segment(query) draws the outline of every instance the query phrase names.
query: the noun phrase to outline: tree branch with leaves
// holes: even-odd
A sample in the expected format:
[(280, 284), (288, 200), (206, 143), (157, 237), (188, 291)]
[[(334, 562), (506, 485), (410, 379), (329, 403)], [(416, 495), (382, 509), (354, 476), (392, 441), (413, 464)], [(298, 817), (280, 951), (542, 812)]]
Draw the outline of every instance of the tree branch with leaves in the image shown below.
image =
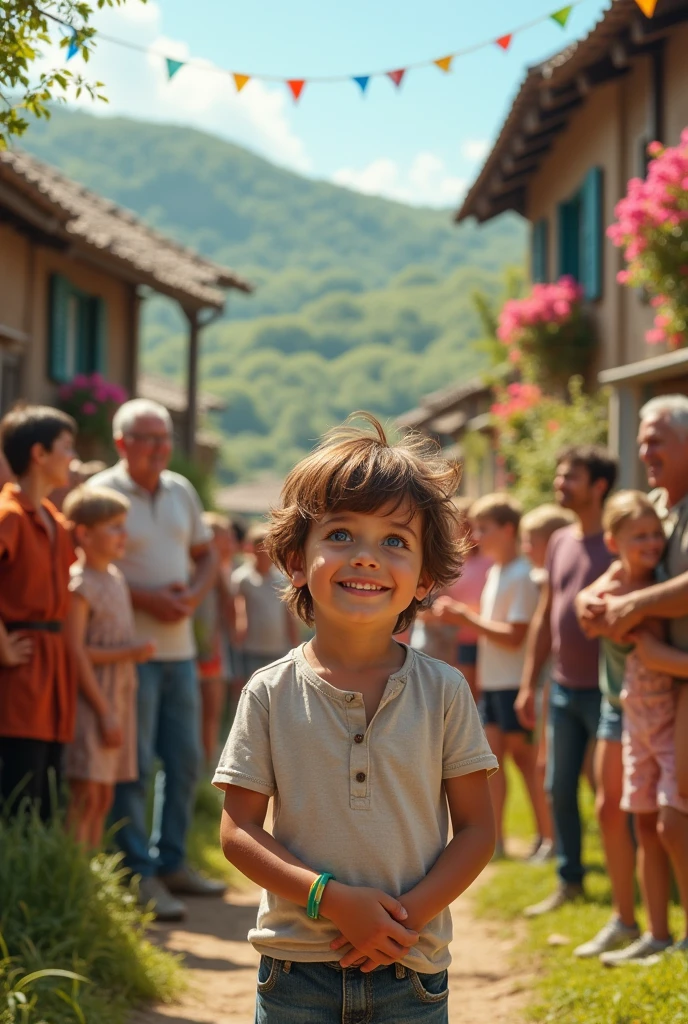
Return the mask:
[[(94, 10), (122, 5), (126, 0), (95, 0), (95, 4), (74, 0), (44, 0), (40, 5), (27, 0), (0, 0), (0, 148), (6, 148), (12, 138), (21, 136), (29, 127), (31, 118), (50, 117), (50, 103), (65, 101), (70, 93), (76, 98), (86, 92), (93, 100), (108, 101), (102, 91), (104, 83), (90, 81), (65, 66), (68, 54), (79, 52), (87, 62), (95, 46), (96, 31), (91, 22)], [(66, 58), (61, 65), (36, 72), (35, 67), (47, 48), (53, 47), (57, 43)]]

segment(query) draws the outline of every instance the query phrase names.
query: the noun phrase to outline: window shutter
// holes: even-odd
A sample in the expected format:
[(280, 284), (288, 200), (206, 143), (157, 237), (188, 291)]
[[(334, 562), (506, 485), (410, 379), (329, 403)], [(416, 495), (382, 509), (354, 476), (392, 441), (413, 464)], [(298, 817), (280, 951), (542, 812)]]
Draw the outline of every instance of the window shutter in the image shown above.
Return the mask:
[(600, 299), (602, 295), (603, 220), (602, 197), (603, 173), (601, 167), (594, 167), (587, 173), (581, 193), (581, 281), (586, 299), (593, 301)]
[(96, 297), (91, 300), (93, 309), (93, 358), (94, 370), (107, 378), (108, 370), (107, 322), (107, 303), (101, 297)]
[(71, 377), (68, 361), (69, 304), (71, 291), (70, 283), (59, 274), (53, 274), (50, 279), (49, 300), (48, 359), (48, 370), (50, 378), (57, 383), (66, 383)]
[(531, 244), (531, 275), (533, 283), (546, 283), (548, 279), (548, 218), (542, 218), (533, 224)]

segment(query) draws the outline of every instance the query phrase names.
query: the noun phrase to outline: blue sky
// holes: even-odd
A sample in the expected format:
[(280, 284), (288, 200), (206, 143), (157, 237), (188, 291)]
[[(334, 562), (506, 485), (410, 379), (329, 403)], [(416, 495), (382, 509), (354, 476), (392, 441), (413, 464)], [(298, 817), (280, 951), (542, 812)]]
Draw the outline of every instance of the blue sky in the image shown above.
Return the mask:
[[(604, 0), (585, 0), (573, 9), (566, 31), (550, 21), (517, 35), (506, 55), (495, 46), (455, 60), (451, 75), (432, 67), (409, 73), (398, 92), (389, 80), (373, 80), (364, 98), (353, 83), (308, 85), (296, 106), (283, 85), (251, 82), (238, 97), (230, 78), (209, 70), (186, 66), (168, 83), (162, 58), (151, 53), (134, 53), (102, 40), (85, 73), (105, 81), (110, 104), (100, 111), (199, 127), (246, 146), (289, 168), (366, 191), (420, 204), (453, 205), (478, 169), (489, 142), (494, 138), (527, 67), (587, 32), (607, 5)], [(103, 32), (133, 41), (180, 59), (189, 57), (231, 70), (306, 78), (310, 75), (358, 74), (436, 57), (504, 33), (554, 9), (565, 0), (266, 0), (247, 3), (234, 0), (128, 0), (122, 9), (100, 13), (96, 21)]]

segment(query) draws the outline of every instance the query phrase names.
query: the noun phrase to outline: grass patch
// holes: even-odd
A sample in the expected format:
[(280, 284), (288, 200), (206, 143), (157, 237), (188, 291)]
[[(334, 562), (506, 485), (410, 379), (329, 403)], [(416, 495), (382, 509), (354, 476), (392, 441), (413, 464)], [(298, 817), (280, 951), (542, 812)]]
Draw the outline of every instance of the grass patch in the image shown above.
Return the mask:
[(241, 888), (247, 884), (245, 877), (225, 859), (220, 844), (220, 823), (224, 797), (222, 792), (213, 786), (210, 782), (204, 781), (199, 786), (196, 798), (193, 823), (188, 836), (188, 858), (191, 865), (208, 876), (223, 881), (235, 888)]
[[(132, 1006), (144, 1000), (171, 1000), (182, 986), (177, 958), (153, 946), (144, 935), (149, 918), (137, 907), (135, 895), (125, 883), (119, 855), (102, 854), (90, 859), (63, 829), (59, 819), (44, 826), (35, 814), (24, 814), (11, 821), (0, 819), (0, 927), (2, 958), (0, 965), (0, 1022), (10, 1024), (123, 1024)], [(17, 1002), (14, 994), (22, 977), (34, 972), (57, 969), (74, 972), (88, 979), (88, 984), (55, 977), (38, 978), (25, 990), (30, 1003)]]
[[(589, 869), (586, 879), (587, 899), (527, 923), (529, 944), (518, 952), (519, 964), (524, 956), (538, 978), (534, 1000), (529, 1009), (529, 1019), (542, 1024), (684, 1024), (688, 1019), (688, 956), (676, 954), (651, 967), (604, 968), (597, 960), (581, 961), (572, 956), (573, 948), (594, 935), (610, 916), (611, 894), (589, 787), (582, 783), (582, 800), (585, 823), (584, 860)], [(556, 881), (553, 866), (532, 866), (515, 860), (497, 864), (490, 883), (478, 889), (475, 899), (476, 910), (482, 915), (509, 920), (519, 917), (525, 907), (550, 894)], [(521, 783), (512, 769), (509, 773), (510, 791), (506, 831), (508, 836), (532, 834), (532, 819)], [(679, 906), (671, 907), (671, 926), (676, 936), (682, 936), (683, 914)], [(566, 946), (550, 946), (547, 939), (554, 933), (570, 939)], [(637, 915), (642, 928), (647, 923), (641, 907)]]

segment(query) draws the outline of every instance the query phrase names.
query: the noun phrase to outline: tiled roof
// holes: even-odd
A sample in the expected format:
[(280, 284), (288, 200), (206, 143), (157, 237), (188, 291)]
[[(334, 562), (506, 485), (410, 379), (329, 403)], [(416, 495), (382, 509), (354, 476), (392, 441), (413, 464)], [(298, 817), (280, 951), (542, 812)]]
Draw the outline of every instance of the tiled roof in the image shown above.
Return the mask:
[[(169, 379), (158, 375), (141, 373), (138, 378), (137, 389), (139, 397), (148, 399), (159, 403), (171, 412), (184, 413), (188, 407), (188, 397), (186, 389)], [(200, 390), (197, 397), (199, 412), (216, 411), (222, 411), (226, 409), (226, 402), (217, 396)]]
[(166, 294), (174, 293), (191, 298), (195, 304), (221, 309), (225, 300), (224, 290), (232, 288), (251, 292), (253, 286), (232, 271), (207, 259), (167, 238), (145, 224), (130, 212), (73, 181), (54, 168), (19, 150), (0, 151), (0, 183), (7, 183), (22, 192), (24, 196), (50, 211), (57, 221), (56, 232), (80, 241), (88, 247), (125, 264), (141, 275), (141, 281)]
[[(495, 213), (479, 216), (479, 200), (490, 199), (491, 186), (516, 137), (523, 132), (524, 115), (538, 104), (540, 91), (546, 89), (561, 90), (575, 82), (578, 75), (607, 57), (613, 44), (627, 33), (634, 20), (643, 18), (635, 0), (611, 0), (610, 5), (588, 34), (545, 61), (529, 68), (509, 112), (496, 142), (476, 180), (468, 192), (455, 219), (461, 221), (470, 216), (477, 216), (482, 220), (487, 219)], [(657, 14), (679, 11), (688, 6), (685, 0), (659, 0)], [(559, 130), (564, 129), (566, 121), (562, 119)]]

